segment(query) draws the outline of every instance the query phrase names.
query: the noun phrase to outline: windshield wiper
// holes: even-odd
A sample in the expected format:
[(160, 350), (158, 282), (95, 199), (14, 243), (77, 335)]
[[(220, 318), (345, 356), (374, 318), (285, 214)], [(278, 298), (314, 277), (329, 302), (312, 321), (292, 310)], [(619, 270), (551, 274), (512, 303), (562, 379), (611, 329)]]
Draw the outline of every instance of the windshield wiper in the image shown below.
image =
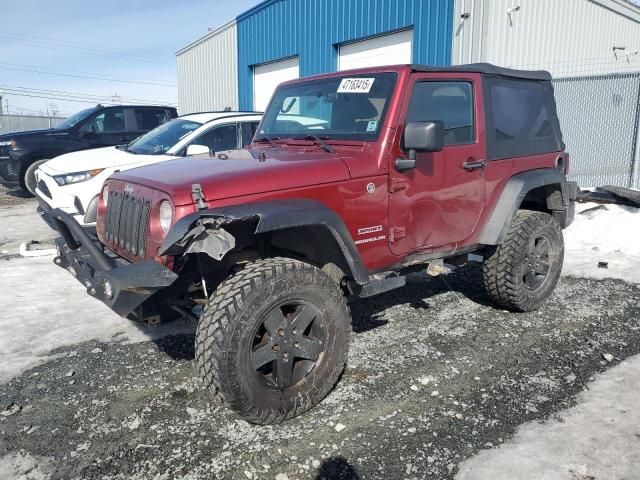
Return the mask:
[(335, 153), (335, 149), (324, 141), (323, 140), (322, 138), (312, 134), (311, 134), (301, 138), (304, 140), (312, 140), (324, 150), (329, 153)]
[(278, 146), (275, 142), (275, 140), (279, 140), (281, 138), (279, 137), (270, 137), (266, 135), (261, 135), (263, 136), (257, 137), (253, 141), (259, 143), (268, 142), (272, 147), (277, 148)]
[(129, 148), (130, 144), (122, 144), (124, 145), (120, 145), (116, 146), (117, 149), (136, 155), (139, 153), (135, 151), (134, 151)]

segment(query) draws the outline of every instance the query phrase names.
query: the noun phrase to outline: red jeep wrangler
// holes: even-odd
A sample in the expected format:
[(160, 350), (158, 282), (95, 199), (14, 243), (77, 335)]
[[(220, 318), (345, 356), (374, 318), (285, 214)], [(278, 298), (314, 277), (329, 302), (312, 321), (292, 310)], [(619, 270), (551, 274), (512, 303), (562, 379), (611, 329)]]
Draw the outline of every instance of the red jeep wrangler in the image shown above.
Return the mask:
[(149, 321), (173, 314), (190, 316), (202, 304), (196, 339), (196, 362), (206, 385), (240, 417), (259, 424), (280, 422), (310, 409), (328, 394), (346, 365), (351, 325), (346, 296), (367, 297), (404, 286), (406, 272), (443, 260), (461, 263), (471, 251), (483, 255), (485, 284), (490, 297), (501, 307), (519, 311), (534, 310), (552, 293), (560, 275), (564, 253), (562, 229), (573, 220), (576, 185), (565, 178), (568, 168), (549, 73), (508, 70), (485, 64), (443, 68), (409, 65), (372, 68), (314, 76), (279, 85), (249, 149), (178, 160), (116, 174), (105, 183), (98, 210), (97, 239), (92, 238), (63, 211), (53, 210), (60, 231), (58, 265), (72, 272), (91, 294), (122, 316)]

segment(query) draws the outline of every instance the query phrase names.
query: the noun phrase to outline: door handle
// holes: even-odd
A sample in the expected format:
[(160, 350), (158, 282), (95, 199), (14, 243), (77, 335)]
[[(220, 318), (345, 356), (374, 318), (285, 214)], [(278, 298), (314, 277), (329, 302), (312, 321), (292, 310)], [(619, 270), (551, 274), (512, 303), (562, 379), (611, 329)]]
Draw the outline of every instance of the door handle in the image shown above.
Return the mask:
[(482, 159), (484, 160), (471, 161), (467, 161), (462, 164), (462, 168), (463, 168), (468, 171), (472, 171), (472, 170), (485, 168), (487, 164), (486, 160)]

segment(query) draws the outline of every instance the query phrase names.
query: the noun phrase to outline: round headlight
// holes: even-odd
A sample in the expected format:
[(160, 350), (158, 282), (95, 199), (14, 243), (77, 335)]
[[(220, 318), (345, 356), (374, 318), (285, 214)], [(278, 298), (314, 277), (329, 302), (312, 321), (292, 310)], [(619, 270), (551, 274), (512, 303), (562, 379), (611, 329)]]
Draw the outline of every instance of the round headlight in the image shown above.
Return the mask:
[(107, 206), (108, 202), (109, 193), (109, 189), (108, 185), (103, 186), (102, 195), (103, 201), (105, 206)]
[(171, 226), (173, 217), (173, 209), (169, 201), (163, 200), (160, 205), (160, 213), (159, 218), (161, 227), (164, 233), (167, 234)]

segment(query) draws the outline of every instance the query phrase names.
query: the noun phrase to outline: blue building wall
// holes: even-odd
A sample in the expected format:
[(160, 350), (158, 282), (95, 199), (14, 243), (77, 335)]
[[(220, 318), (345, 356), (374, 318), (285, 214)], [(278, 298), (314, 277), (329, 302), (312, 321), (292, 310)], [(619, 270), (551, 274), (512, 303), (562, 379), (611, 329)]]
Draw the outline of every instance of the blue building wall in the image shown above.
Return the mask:
[(251, 110), (253, 106), (253, 66), (293, 56), (299, 56), (300, 75), (305, 76), (337, 70), (338, 45), (377, 35), (407, 28), (413, 28), (413, 62), (434, 65), (451, 65), (453, 8), (454, 0), (268, 0), (237, 17), (238, 53), (238, 84), (239, 106), (241, 110)]

